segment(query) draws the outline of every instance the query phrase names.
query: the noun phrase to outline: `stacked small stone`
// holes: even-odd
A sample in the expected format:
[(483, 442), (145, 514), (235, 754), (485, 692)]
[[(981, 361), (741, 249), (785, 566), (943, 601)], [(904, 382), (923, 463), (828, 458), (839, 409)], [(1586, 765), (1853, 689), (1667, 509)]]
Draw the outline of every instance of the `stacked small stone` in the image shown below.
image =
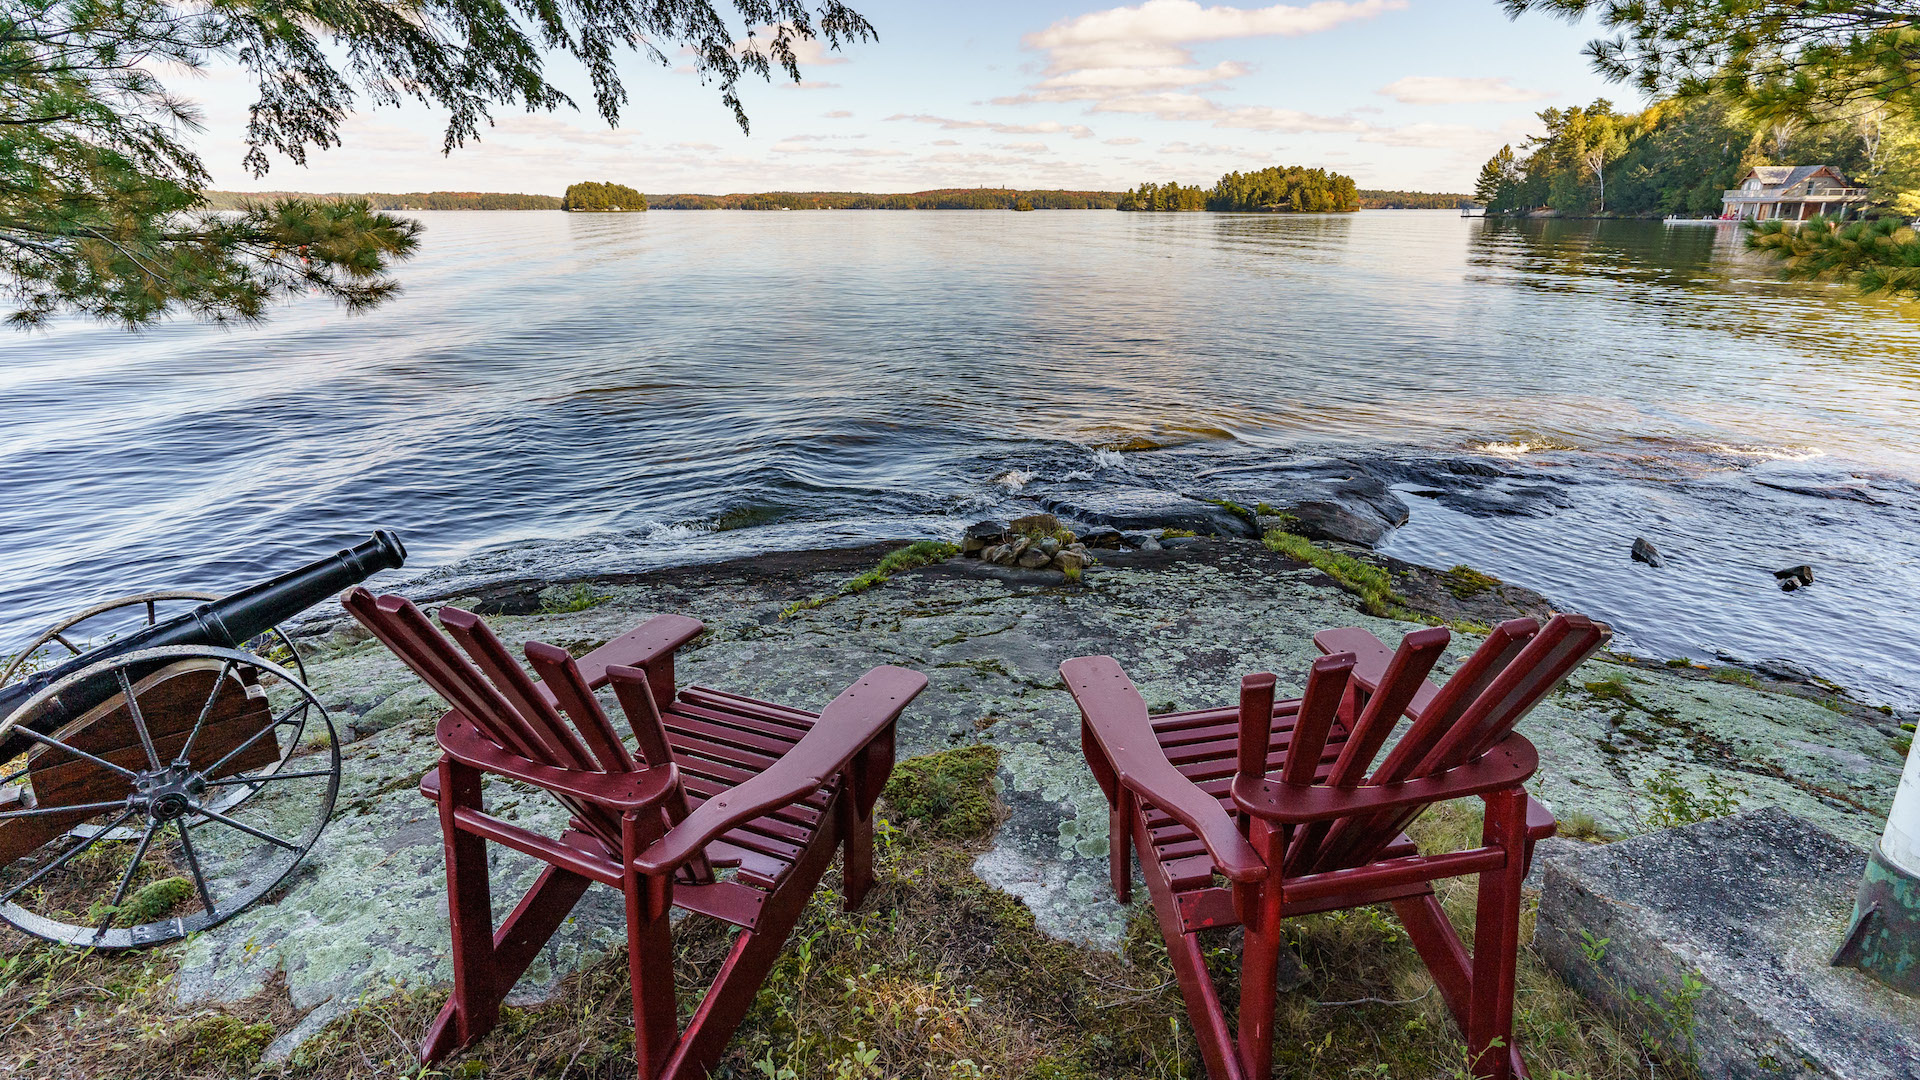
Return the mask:
[(968, 528), (962, 547), (963, 554), (992, 564), (1029, 569), (1081, 570), (1092, 562), (1088, 544), (1067, 529), (1052, 514), (1037, 514), (1017, 519), (1010, 523), (983, 521)]

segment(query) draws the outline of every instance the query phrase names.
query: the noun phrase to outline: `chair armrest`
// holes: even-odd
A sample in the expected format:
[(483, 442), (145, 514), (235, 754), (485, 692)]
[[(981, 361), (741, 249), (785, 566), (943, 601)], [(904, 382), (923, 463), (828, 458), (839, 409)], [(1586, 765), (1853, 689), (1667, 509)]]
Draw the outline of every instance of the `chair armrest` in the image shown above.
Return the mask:
[(646, 668), (672, 658), (673, 652), (705, 631), (704, 623), (688, 617), (668, 614), (658, 616), (576, 659), (576, 663), (590, 688), (597, 689), (608, 683), (607, 668), (615, 666)]
[(530, 784), (555, 793), (620, 812), (635, 811), (662, 805), (678, 788), (678, 769), (673, 765), (616, 773), (554, 768), (511, 753), (496, 746), (456, 712), (448, 712), (440, 721), (435, 734), (444, 752), (456, 760), (480, 770)]
[(1346, 788), (1322, 786), (1292, 785), (1264, 778), (1236, 778), (1232, 790), (1235, 805), (1248, 814), (1270, 821), (1291, 825), (1342, 818), (1365, 813), (1408, 808), (1515, 787), (1530, 778), (1538, 768), (1538, 753), (1527, 738), (1512, 732), (1477, 760), (1436, 775), (1383, 785)]
[[(1314, 635), (1314, 643), (1322, 654), (1352, 653), (1357, 658), (1349, 679), (1369, 694), (1378, 693), (1395, 651), (1369, 631), (1360, 627), (1345, 627), (1321, 631)], [(1418, 719), (1439, 692), (1439, 687), (1429, 680), (1425, 680), (1402, 712), (1410, 719)]]
[(805, 797), (847, 767), (853, 757), (884, 732), (928, 683), (925, 675), (900, 667), (882, 666), (872, 669), (830, 703), (804, 737), (764, 771), (702, 803), (636, 859), (635, 868), (648, 875), (668, 874), (701, 853), (706, 845), (737, 825)]
[(1083, 718), (1124, 786), (1187, 827), (1200, 839), (1221, 874), (1238, 883), (1264, 881), (1269, 871), (1218, 800), (1204, 792), (1173, 766), (1154, 736), (1146, 704), (1117, 661), (1107, 655), (1069, 659), (1060, 666), (1061, 674), (1080, 708)]

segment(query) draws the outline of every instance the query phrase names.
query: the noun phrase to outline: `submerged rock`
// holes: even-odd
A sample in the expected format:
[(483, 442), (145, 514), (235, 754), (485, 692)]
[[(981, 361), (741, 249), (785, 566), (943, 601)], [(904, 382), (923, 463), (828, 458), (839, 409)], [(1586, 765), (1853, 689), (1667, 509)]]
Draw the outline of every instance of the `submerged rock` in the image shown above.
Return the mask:
[(1814, 581), (1814, 575), (1813, 568), (1806, 564), (1802, 564), (1773, 572), (1774, 577), (1782, 582), (1782, 587), (1789, 590), (1796, 587), (1812, 585)]
[(1630, 549), (1630, 555), (1633, 560), (1656, 568), (1664, 566), (1665, 559), (1656, 547), (1644, 537), (1634, 539)]
[(1196, 481), (1221, 497), (1251, 511), (1276, 511), (1282, 528), (1315, 539), (1340, 541), (1371, 547), (1409, 518), (1408, 508), (1383, 479), (1363, 465), (1346, 459), (1331, 458), (1242, 465), (1202, 472)]
[(1251, 537), (1254, 532), (1252, 525), (1243, 517), (1220, 506), (1173, 492), (1149, 488), (1090, 488), (1083, 491), (1073, 490), (1050, 491), (1041, 497), (1041, 503), (1056, 514), (1095, 526), (1124, 531), (1175, 529), (1211, 535)]

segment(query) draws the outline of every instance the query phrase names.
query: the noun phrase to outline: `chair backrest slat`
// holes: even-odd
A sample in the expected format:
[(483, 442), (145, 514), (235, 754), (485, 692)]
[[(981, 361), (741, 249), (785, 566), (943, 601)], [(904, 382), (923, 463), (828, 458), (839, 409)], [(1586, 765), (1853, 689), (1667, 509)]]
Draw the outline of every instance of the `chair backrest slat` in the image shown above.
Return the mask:
[[(638, 767), (612, 727), (570, 655), (552, 646), (529, 642), (528, 654), (561, 708), (555, 709), (490, 628), (476, 614), (455, 608), (442, 608), (441, 621), (460, 649), (411, 602), (400, 596), (375, 597), (363, 588), (355, 588), (341, 602), (457, 712), (473, 722), (482, 734), (506, 751), (539, 764), (570, 771), (627, 772)], [(622, 840), (619, 815), (582, 799), (556, 794), (556, 799), (573, 815), (577, 825), (617, 850)]]
[(497, 635), (476, 614), (450, 606), (439, 609), (439, 620), (496, 688), (516, 706), (521, 715), (537, 730), (553, 758), (551, 763), (563, 768), (588, 769), (595, 767), (580, 739), (546, 700)]
[(1274, 674), (1262, 672), (1242, 677), (1237, 748), (1237, 774), (1244, 776), (1264, 775), (1270, 743), (1276, 680)]
[(1501, 623), (1442, 687), (1415, 722), (1369, 779), (1368, 784), (1377, 785), (1399, 782), (1410, 777), (1429, 752), (1447, 733), (1459, 717), (1518, 655), (1527, 642), (1538, 632), (1539, 626), (1535, 620), (1524, 618)]
[(1311, 668), (1288, 749), (1281, 770), (1281, 782), (1297, 785), (1313, 785), (1323, 757), (1329, 733), (1344, 696), (1356, 658), (1351, 652), (1319, 657)]
[[(1366, 783), (1380, 785), (1433, 776), (1477, 759), (1513, 731), (1522, 718), (1578, 665), (1603, 646), (1611, 634), (1607, 627), (1581, 616), (1557, 615), (1543, 628), (1531, 618), (1502, 623), (1433, 697), (1416, 721)], [(1426, 808), (1419, 805), (1388, 812), (1358, 815), (1335, 822), (1322, 839), (1309, 829), (1298, 838), (1284, 871), (1291, 874), (1338, 869), (1371, 861)], [(1403, 710), (1412, 700), (1418, 686), (1393, 685), (1396, 701), (1376, 699), (1356, 727), (1353, 742), (1375, 740), (1373, 705)], [(1403, 661), (1429, 669), (1439, 656), (1432, 639), (1414, 643), (1410, 634), (1389, 664), (1390, 672)], [(1351, 782), (1353, 765), (1346, 763), (1337, 761), (1329, 781)], [(1372, 756), (1378, 747), (1351, 747), (1354, 760)], [(1382, 694), (1394, 680), (1391, 675), (1381, 683)]]
[(638, 766), (614, 730), (571, 655), (558, 647), (539, 642), (527, 642), (525, 654), (556, 698), (560, 707), (573, 721), (605, 772), (632, 771)]
[(1357, 786), (1410, 703), (1451, 640), (1447, 628), (1437, 627), (1405, 635), (1395, 652), (1381, 681), (1363, 709), (1328, 778), (1328, 785), (1342, 788)]
[(1420, 774), (1428, 775), (1472, 761), (1512, 731), (1523, 717), (1571, 671), (1601, 647), (1609, 636), (1603, 624), (1595, 624), (1583, 615), (1556, 615), (1502, 674), (1421, 763)]
[(468, 718), (484, 734), (502, 748), (535, 760), (541, 756), (539, 745), (509, 717), (512, 708), (443, 638), (408, 599), (393, 595), (376, 597), (360, 586), (341, 599), (344, 606), (452, 707)]

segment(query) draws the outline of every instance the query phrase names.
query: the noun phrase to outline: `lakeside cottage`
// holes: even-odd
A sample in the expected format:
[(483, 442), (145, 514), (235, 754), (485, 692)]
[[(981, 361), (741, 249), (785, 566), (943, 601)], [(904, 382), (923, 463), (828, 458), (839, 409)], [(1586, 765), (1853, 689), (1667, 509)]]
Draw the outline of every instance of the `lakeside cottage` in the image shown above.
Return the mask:
[(1802, 220), (1821, 215), (1846, 217), (1850, 209), (1865, 204), (1868, 196), (1868, 189), (1851, 186), (1840, 172), (1830, 165), (1799, 165), (1795, 166), (1755, 166), (1741, 177), (1738, 187), (1723, 192), (1723, 218), (1744, 220)]

